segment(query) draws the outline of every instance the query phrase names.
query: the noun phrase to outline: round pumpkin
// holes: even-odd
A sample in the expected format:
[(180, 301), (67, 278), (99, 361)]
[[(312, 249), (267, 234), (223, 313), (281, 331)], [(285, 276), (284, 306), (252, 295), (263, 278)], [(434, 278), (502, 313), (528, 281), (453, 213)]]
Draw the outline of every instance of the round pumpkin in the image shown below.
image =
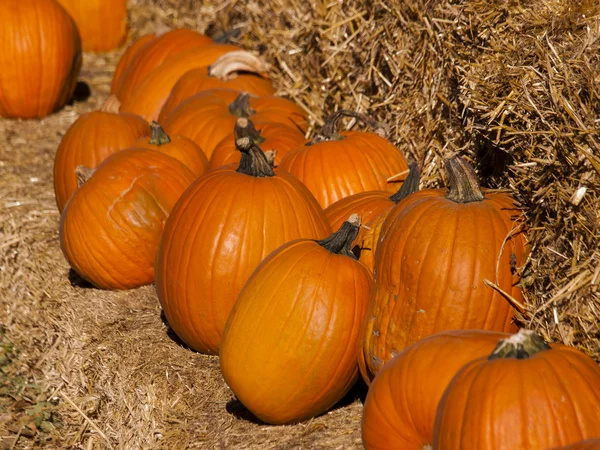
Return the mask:
[(3, 22), (0, 28), (0, 102), (0, 117), (15, 118), (39, 118), (44, 117), (61, 108), (70, 100), (75, 88), (82, 61), (80, 36), (74, 21), (61, 5), (54, 0), (1, 0), (0, 5), (0, 16)]
[(156, 34), (147, 34), (139, 37), (130, 44), (122, 55), (115, 69), (111, 86), (111, 94), (119, 92), (123, 83), (123, 79), (124, 75), (132, 61), (136, 58), (139, 52), (148, 44), (156, 39)]
[(152, 150), (138, 149), (128, 149), (113, 154), (94, 170), (80, 170), (82, 184), (68, 202), (61, 216), (59, 231), (60, 245), (65, 257), (75, 272), (95, 286), (104, 289), (129, 289), (154, 282), (154, 261), (159, 240), (168, 214), (180, 196), (194, 179), (194, 175), (176, 159)]
[(90, 168), (94, 168), (110, 155), (118, 151), (130, 147), (142, 137), (150, 134), (150, 128), (148, 123), (136, 115), (118, 113), (118, 102), (114, 97), (110, 97), (101, 110), (83, 114), (71, 125), (63, 137), (56, 153), (54, 164), (54, 188), (58, 209), (62, 212), (66, 203), (77, 187), (77, 179), (75, 173), (76, 167), (82, 165)]
[(573, 444), (579, 441), (600, 436), (600, 367), (590, 358), (576, 349), (558, 344), (548, 345), (532, 331), (521, 329), (519, 333), (501, 341), (489, 357), (479, 358), (466, 364), (450, 382), (438, 406), (435, 423), (433, 444), (436, 449), (452, 450), (478, 448), (493, 450), (534, 449), (545, 449)]
[(243, 153), (238, 169), (233, 165), (211, 171), (198, 178), (180, 199), (167, 221), (156, 259), (156, 290), (169, 324), (178, 336), (192, 348), (203, 353), (218, 354), (223, 329), (230, 311), (241, 289), (256, 266), (272, 251), (284, 243), (300, 238), (323, 238), (331, 232), (322, 210), (310, 192), (296, 179), (285, 172), (273, 171), (259, 147), (246, 137), (238, 140), (237, 145)]
[(522, 302), (517, 268), (524, 263), (526, 250), (519, 213), (511, 197), (502, 193), (483, 193), (478, 185), (475, 173), (464, 159), (456, 157), (446, 161), (450, 188), (447, 193), (442, 189), (429, 189), (414, 193), (392, 208), (382, 226), (374, 262), (375, 288), (365, 329), (363, 355), (365, 365), (364, 376), (371, 380), (385, 362), (411, 344), (425, 337), (442, 331), (456, 329), (482, 329), (507, 332), (515, 329), (511, 302), (495, 289), (485, 284), (485, 278), (493, 282), (518, 302)]
[(369, 390), (364, 404), (362, 420), (362, 439), (366, 450), (390, 450), (394, 449), (421, 450), (433, 444), (433, 430), (437, 407), (445, 389), (457, 372), (467, 363), (473, 360), (490, 354), (500, 340), (510, 335), (504, 333), (476, 330), (456, 330), (439, 333), (421, 340), (411, 345), (385, 364), (369, 386)]
[(72, 17), (77, 25), (81, 36), (82, 47), (84, 51), (101, 52), (112, 50), (121, 46), (126, 38), (128, 27), (127, 5), (125, 0), (58, 0)]
[(359, 131), (346, 131), (338, 133), (336, 129), (341, 118), (347, 116), (358, 118), (362, 121), (379, 128), (379, 124), (358, 113), (342, 110), (331, 115), (317, 136), (308, 143), (290, 152), (282, 159), (280, 167), (295, 176), (306, 185), (324, 209), (341, 199), (360, 192), (375, 190), (386, 190), (393, 194), (398, 188), (398, 184), (386, 181), (391, 176), (407, 169), (409, 165), (400, 151), (386, 139), (375, 133)]
[(355, 214), (335, 234), (321, 241), (299, 239), (282, 246), (269, 255), (255, 270), (240, 294), (226, 324), (220, 355), (221, 371), (226, 382), (240, 401), (259, 419), (269, 424), (283, 424), (303, 421), (325, 412), (341, 399), (356, 381), (358, 374), (356, 354), (360, 336), (360, 327), (365, 315), (373, 281), (369, 270), (353, 256), (349, 248), (360, 223)]

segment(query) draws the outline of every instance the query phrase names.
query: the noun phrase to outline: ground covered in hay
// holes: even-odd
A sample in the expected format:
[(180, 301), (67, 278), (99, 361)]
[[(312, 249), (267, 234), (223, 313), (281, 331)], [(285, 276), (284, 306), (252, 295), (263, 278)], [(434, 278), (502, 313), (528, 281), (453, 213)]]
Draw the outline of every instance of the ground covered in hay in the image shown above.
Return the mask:
[[(215, 35), (238, 28), (240, 43), (266, 57), (279, 92), (307, 108), (316, 128), (327, 114), (340, 107), (367, 112), (391, 125), (393, 143), (424, 168), (424, 187), (443, 185), (442, 158), (457, 151), (475, 162), (485, 186), (510, 190), (523, 204), (532, 254), (522, 271), (526, 302), (520, 316), (522, 324), (538, 330), (546, 339), (571, 344), (600, 360), (600, 3), (589, 0), (468, 0), (337, 1), (255, 0), (239, 1), (131, 0), (132, 38), (147, 32), (186, 26)], [(220, 376), (217, 359), (193, 353), (180, 344), (165, 325), (152, 286), (128, 292), (105, 292), (90, 288), (71, 275), (58, 245), (58, 218), (52, 186), (53, 157), (62, 135), (79, 115), (99, 107), (107, 96), (113, 70), (120, 53), (85, 55), (79, 95), (72, 105), (41, 121), (0, 120), (0, 448), (360, 448), (361, 387), (357, 388), (334, 411), (299, 426), (273, 427), (259, 424), (237, 403)]]

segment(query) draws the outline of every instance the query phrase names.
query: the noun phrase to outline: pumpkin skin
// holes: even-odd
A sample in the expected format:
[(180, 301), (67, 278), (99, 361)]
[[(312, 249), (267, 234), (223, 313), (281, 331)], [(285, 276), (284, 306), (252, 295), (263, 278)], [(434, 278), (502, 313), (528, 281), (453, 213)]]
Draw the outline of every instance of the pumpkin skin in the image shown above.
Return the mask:
[(126, 38), (128, 27), (128, 21), (126, 0), (58, 0), (75, 21), (79, 30), (81, 37), (82, 47), (84, 51), (101, 52), (113, 50), (121, 46)]
[(194, 175), (176, 159), (155, 151), (142, 149), (129, 149), (113, 154), (97, 167), (89, 179), (76, 191), (67, 204), (61, 216), (59, 237), (62, 251), (72, 268), (83, 278), (100, 289), (128, 289), (151, 283), (154, 279), (154, 262), (156, 251), (166, 218), (179, 197), (194, 179)]
[(132, 114), (119, 114), (113, 98), (109, 98), (101, 110), (83, 114), (72, 124), (63, 137), (56, 153), (54, 165), (54, 187), (57, 205), (60, 212), (64, 209), (66, 203), (77, 187), (76, 167), (80, 165), (94, 168), (110, 155), (116, 152), (130, 147), (142, 137), (150, 134), (150, 125), (139, 117)]
[(390, 198), (390, 192), (382, 190), (374, 190), (357, 193), (341, 199), (328, 206), (324, 211), (329, 222), (332, 228), (335, 229), (341, 225), (349, 215), (354, 213), (359, 214), (363, 223), (365, 224), (372, 220), (376, 216), (394, 206), (395, 204)]
[(138, 53), (148, 44), (156, 39), (156, 34), (147, 34), (139, 37), (128, 46), (121, 57), (115, 69), (111, 86), (111, 94), (114, 94), (120, 90), (123, 83), (123, 79), (124, 75), (132, 61), (136, 58)]
[(0, 117), (15, 118), (40, 118), (48, 115), (64, 106), (72, 97), (82, 62), (80, 34), (73, 20), (61, 5), (54, 0), (1, 0), (0, 5), (0, 16), (3, 22), (0, 33)]
[[(364, 378), (371, 379), (376, 375), (382, 364), (411, 344), (427, 336), (443, 331), (455, 329), (479, 329), (507, 332), (514, 331), (513, 310), (510, 304), (500, 293), (484, 284), (484, 278), (493, 281), (512, 297), (522, 302), (522, 294), (517, 284), (519, 279), (511, 264), (511, 253), (518, 268), (524, 263), (526, 251), (523, 232), (516, 234), (504, 242), (508, 234), (522, 224), (511, 216), (519, 213), (510, 196), (499, 193), (489, 193), (481, 200), (464, 202), (448, 198), (444, 189), (419, 191), (407, 197), (391, 210), (382, 226), (374, 260), (375, 287), (364, 331)], [(447, 162), (449, 173), (465, 171), (465, 176), (481, 196), (473, 169), (464, 167), (465, 161), (458, 157)], [(452, 182), (448, 197), (455, 195), (457, 187)]]
[(506, 338), (510, 334), (478, 330), (457, 330), (443, 332), (423, 339), (413, 344), (385, 364), (371, 384), (364, 405), (362, 420), (362, 439), (366, 450), (389, 450), (394, 449), (421, 450), (433, 444), (433, 429), (435, 421), (437, 406), (447, 386), (458, 371), (467, 363), (473, 360), (490, 354), (501, 339)]
[(490, 356), (477, 359), (466, 364), (449, 384), (438, 406), (434, 431), (434, 448), (448, 450), (472, 448), (483, 448), (492, 450), (515, 449), (545, 449), (572, 444), (585, 439), (600, 436), (600, 367), (590, 358), (578, 350), (559, 344), (553, 344), (551, 348), (530, 330), (520, 330), (518, 334), (504, 340)]
[[(225, 327), (220, 355), (221, 371), (225, 380), (239, 400), (259, 419), (270, 424), (286, 424), (306, 420), (328, 410), (343, 397), (357, 379), (356, 349), (360, 338), (360, 325), (364, 318), (373, 281), (370, 272), (345, 249), (346, 253), (337, 253), (307, 239), (300, 239), (284, 245), (273, 252), (254, 271), (237, 300)], [(345, 248), (352, 242), (355, 234), (346, 238)]]
[(593, 438), (591, 439), (587, 439), (583, 441), (580, 441), (570, 445), (566, 446), (557, 447), (551, 450), (596, 450), (600, 449), (600, 438)]
[[(216, 169), (198, 178), (180, 199), (167, 221), (156, 259), (156, 291), (170, 326), (181, 339), (193, 349), (203, 353), (218, 354), (223, 329), (230, 311), (241, 289), (254, 269), (269, 253), (285, 243), (298, 238), (324, 238), (331, 230), (318, 203), (299, 181), (285, 172), (276, 170), (274, 175), (263, 154), (252, 144), (252, 154), (246, 149), (238, 170), (233, 166)], [(248, 161), (252, 161), (252, 167), (259, 165), (259, 172), (248, 171)]]
[(333, 113), (317, 137), (305, 145), (290, 152), (282, 159), (280, 167), (295, 176), (306, 185), (317, 199), (322, 207), (326, 208), (345, 197), (362, 192), (374, 190), (385, 190), (394, 193), (400, 184), (387, 182), (388, 178), (408, 168), (408, 163), (400, 151), (386, 139), (374, 133), (359, 131), (345, 131), (337, 134), (334, 127), (342, 116), (349, 115), (367, 120), (363, 115), (344, 110)]

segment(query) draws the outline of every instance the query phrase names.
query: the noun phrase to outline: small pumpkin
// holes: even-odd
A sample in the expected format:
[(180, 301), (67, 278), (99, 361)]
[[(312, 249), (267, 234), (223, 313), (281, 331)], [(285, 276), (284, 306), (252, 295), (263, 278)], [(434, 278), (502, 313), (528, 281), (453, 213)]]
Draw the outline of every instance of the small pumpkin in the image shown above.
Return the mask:
[(434, 429), (433, 448), (446, 450), (478, 448), (493, 450), (532, 449), (545, 449), (572, 444), (579, 441), (600, 436), (600, 367), (590, 358), (576, 349), (558, 344), (548, 345), (531, 330), (522, 329), (516, 334), (501, 341), (489, 357), (479, 358), (468, 363), (457, 373), (446, 389), (438, 406)]
[(336, 233), (320, 241), (301, 239), (287, 243), (270, 254), (255, 270), (240, 294), (226, 324), (220, 355), (221, 371), (226, 382), (240, 401), (259, 419), (269, 424), (285, 424), (303, 421), (325, 412), (341, 399), (356, 381), (358, 373), (356, 350), (359, 340), (359, 330), (365, 314), (373, 281), (369, 270), (353, 256), (349, 248), (361, 222), (354, 214)]
[(0, 15), (2, 22), (0, 29), (0, 104), (0, 117), (15, 118), (40, 118), (48, 115), (64, 106), (72, 97), (82, 62), (80, 36), (74, 21), (61, 5), (54, 0), (1, 0), (0, 5)]
[(154, 261), (159, 240), (167, 217), (174, 204), (194, 179), (194, 175), (177, 160), (159, 152), (143, 149), (127, 149), (111, 155), (94, 170), (80, 167), (78, 171), (82, 184), (68, 202), (62, 214), (59, 229), (60, 246), (65, 257), (75, 272), (95, 286), (104, 289), (129, 289), (154, 282)]
[(124, 75), (132, 61), (136, 58), (139, 52), (148, 44), (156, 39), (156, 35), (151, 33), (152, 34), (146, 34), (141, 36), (132, 42), (127, 48), (119, 60), (114, 72), (113, 79), (111, 85), (111, 95), (119, 92), (123, 83), (123, 79)]

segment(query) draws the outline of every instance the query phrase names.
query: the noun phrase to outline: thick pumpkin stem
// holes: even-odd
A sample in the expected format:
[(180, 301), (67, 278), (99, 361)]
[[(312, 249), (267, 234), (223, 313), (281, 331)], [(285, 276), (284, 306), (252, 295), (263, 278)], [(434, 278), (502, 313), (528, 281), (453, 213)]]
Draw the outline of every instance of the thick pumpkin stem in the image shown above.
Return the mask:
[(356, 214), (352, 214), (347, 221), (342, 224), (339, 229), (330, 236), (322, 240), (317, 241), (317, 243), (329, 251), (333, 253), (345, 255), (357, 260), (357, 258), (350, 249), (352, 243), (358, 234), (361, 223), (359, 216)]
[(151, 127), (151, 137), (148, 143), (152, 145), (156, 145), (159, 146), (167, 144), (171, 142), (170, 138), (162, 128), (158, 122), (152, 120)]
[(248, 137), (242, 137), (236, 140), (236, 148), (242, 153), (239, 166), (236, 170), (237, 172), (256, 177), (270, 177), (275, 175), (272, 167), (260, 147), (256, 144)]
[(449, 181), (449, 191), (446, 198), (457, 203), (465, 203), (483, 201), (484, 195), (480, 188), (475, 172), (471, 165), (460, 156), (456, 156), (445, 161), (445, 166)]
[(246, 92), (242, 92), (228, 107), (230, 113), (234, 116), (239, 117), (249, 117), (257, 113), (252, 109), (249, 102), (250, 98), (250, 94)]
[(100, 110), (103, 112), (113, 113), (114, 114), (118, 114), (120, 109), (120, 102), (116, 96), (117, 95), (111, 94), (102, 106)]
[(337, 131), (340, 121), (343, 117), (352, 117), (358, 119), (373, 129), (375, 133), (386, 138), (389, 132), (387, 125), (376, 121), (373, 119), (363, 114), (348, 110), (340, 110), (333, 113), (326, 119), (325, 124), (317, 134), (307, 145), (312, 145), (319, 142), (333, 140), (340, 140), (344, 137)]
[(492, 353), (488, 358), (489, 360), (515, 358), (518, 359), (525, 359), (529, 358), (537, 353), (551, 349), (551, 348), (541, 337), (531, 330), (521, 329), (518, 333), (500, 341)]
[(242, 71), (260, 76), (266, 75), (267, 67), (265, 62), (251, 53), (243, 50), (226, 53), (219, 58), (208, 68), (209, 76), (217, 78), (225, 81), (237, 77)]
[(90, 168), (82, 165), (77, 165), (79, 166), (76, 166), (75, 172), (77, 179), (77, 186), (80, 187), (92, 176), (95, 171), (95, 169), (94, 168)]
[(255, 127), (251, 120), (245, 117), (241, 117), (237, 119), (237, 121), (234, 130), (236, 140), (242, 137), (249, 137), (254, 143), (258, 145), (262, 144), (265, 140), (265, 138), (261, 136), (259, 131)]
[(409, 167), (409, 173), (407, 177), (400, 188), (396, 193), (389, 197), (394, 203), (398, 203), (409, 195), (418, 191), (419, 190), (420, 174), (419, 168), (417, 163), (412, 162)]

